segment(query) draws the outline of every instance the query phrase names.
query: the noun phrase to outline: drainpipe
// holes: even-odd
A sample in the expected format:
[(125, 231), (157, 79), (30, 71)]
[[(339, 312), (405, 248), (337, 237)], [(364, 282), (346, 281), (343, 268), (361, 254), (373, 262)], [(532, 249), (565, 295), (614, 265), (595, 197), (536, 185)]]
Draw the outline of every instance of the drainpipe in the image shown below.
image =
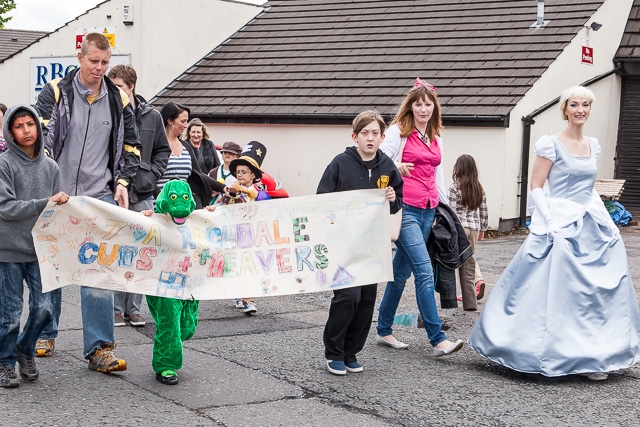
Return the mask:
[[(558, 97), (551, 101), (526, 116), (522, 117), (523, 127), (522, 154), (520, 191), (519, 228), (523, 229), (526, 227), (527, 207), (528, 182), (530, 141), (531, 133), (531, 127), (535, 122), (534, 118), (558, 103), (561, 97)], [(622, 69), (622, 64), (618, 64), (615, 68), (605, 73), (586, 81), (579, 85), (587, 87), (616, 73)]]

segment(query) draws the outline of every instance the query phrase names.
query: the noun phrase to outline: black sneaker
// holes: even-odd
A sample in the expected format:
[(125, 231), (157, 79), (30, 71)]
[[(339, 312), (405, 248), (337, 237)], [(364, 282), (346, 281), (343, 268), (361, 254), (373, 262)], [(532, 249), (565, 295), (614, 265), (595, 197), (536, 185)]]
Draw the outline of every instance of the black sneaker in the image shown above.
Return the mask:
[(35, 381), (38, 379), (39, 375), (38, 369), (36, 365), (34, 356), (28, 357), (24, 355), (17, 351), (18, 370), (21, 378), (26, 381)]
[(19, 386), (19, 380), (15, 372), (15, 368), (6, 369), (0, 364), (0, 387), (7, 388), (15, 388)]

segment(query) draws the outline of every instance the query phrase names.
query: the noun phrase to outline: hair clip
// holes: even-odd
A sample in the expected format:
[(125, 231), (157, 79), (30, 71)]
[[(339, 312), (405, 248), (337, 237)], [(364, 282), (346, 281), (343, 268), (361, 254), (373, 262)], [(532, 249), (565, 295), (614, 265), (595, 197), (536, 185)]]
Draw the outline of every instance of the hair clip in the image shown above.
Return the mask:
[(417, 77), (415, 82), (414, 87), (424, 87), (430, 90), (435, 92), (436, 90), (437, 89), (433, 86), (427, 83), (422, 82), (420, 78), (418, 77)]

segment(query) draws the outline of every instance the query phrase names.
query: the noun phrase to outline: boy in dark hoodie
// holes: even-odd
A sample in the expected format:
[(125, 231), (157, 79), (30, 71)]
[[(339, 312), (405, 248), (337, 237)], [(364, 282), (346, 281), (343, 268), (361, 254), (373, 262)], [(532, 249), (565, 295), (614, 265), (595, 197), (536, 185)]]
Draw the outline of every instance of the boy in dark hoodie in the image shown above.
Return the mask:
[[(39, 374), (34, 359), (34, 346), (45, 325), (51, 320), (55, 305), (60, 304), (61, 289), (42, 293), (39, 265), (31, 233), (34, 224), (49, 202), (60, 204), (68, 202), (69, 196), (59, 191), (60, 175), (58, 166), (53, 160), (44, 155), (42, 133), (38, 115), (33, 108), (25, 105), (17, 105), (7, 110), (3, 132), (8, 149), (0, 158), (0, 235), (12, 237), (0, 240), (0, 331), (0, 387), (9, 388), (19, 387), (19, 382), (15, 372), (16, 360), (19, 366), (19, 373), (24, 381), (36, 381)], [(23, 305), (23, 280), (29, 288), (29, 317), (20, 335), (20, 321)]]
[[(390, 204), (391, 214), (398, 212), (402, 206), (402, 198), (403, 180), (393, 161), (378, 149), (383, 140), (386, 126), (382, 117), (375, 111), (365, 111), (354, 118), (352, 138), (357, 147), (348, 147), (345, 152), (335, 157), (325, 170), (317, 189), (317, 194), (341, 191), (378, 188), (386, 188), (386, 197)], [(336, 375), (344, 375), (348, 372), (363, 372), (363, 366), (357, 362), (356, 354), (362, 350), (370, 329), (377, 293), (377, 284), (335, 290), (323, 336), (328, 371)]]

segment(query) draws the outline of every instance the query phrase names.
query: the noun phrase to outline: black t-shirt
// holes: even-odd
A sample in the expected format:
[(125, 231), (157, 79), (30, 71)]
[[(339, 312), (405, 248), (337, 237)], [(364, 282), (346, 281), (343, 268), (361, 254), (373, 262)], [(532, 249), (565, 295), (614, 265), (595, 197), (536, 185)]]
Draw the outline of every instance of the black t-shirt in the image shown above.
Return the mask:
[(366, 168), (369, 170), (373, 169), (376, 165), (376, 160), (374, 157), (374, 159), (367, 161), (362, 160)]

